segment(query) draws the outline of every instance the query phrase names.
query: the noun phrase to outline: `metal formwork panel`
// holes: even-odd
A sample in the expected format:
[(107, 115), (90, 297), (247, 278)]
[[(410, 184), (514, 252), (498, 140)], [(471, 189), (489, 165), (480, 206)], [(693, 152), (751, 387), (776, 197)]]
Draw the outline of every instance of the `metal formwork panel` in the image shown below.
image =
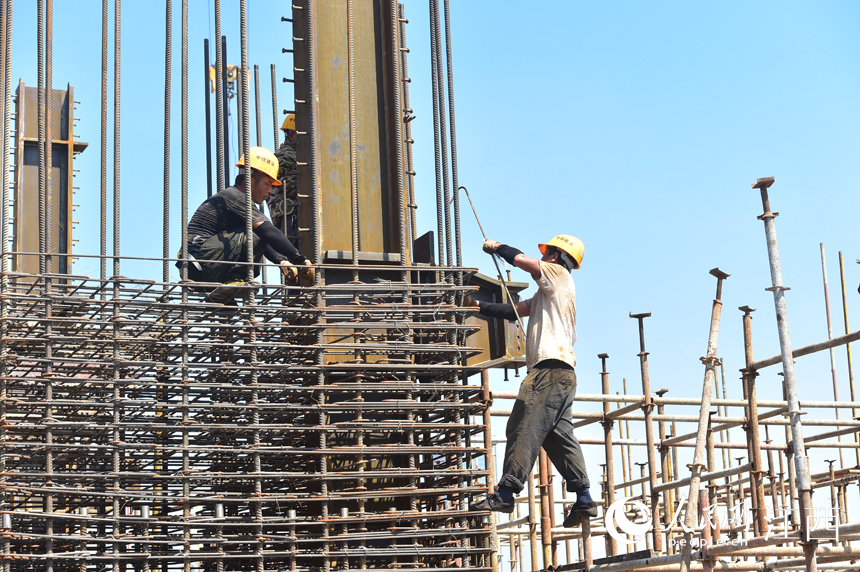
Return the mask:
[[(16, 127), (14, 143), (17, 157), (22, 159), (15, 164), (13, 252), (39, 253), (39, 167), (38, 124), (38, 88), (26, 87), (21, 80), (16, 93)], [(53, 252), (59, 254), (70, 254), (72, 250), (73, 178), (73, 157), (87, 148), (87, 143), (74, 141), (74, 93), (70, 84), (66, 90), (49, 90), (53, 99), (52, 140), (52, 170), (51, 187), (48, 191), (53, 224)], [(13, 267), (21, 272), (37, 273), (39, 269), (39, 260), (37, 256), (19, 254), (13, 257)], [(71, 257), (58, 256), (56, 270), (62, 273), (71, 272)]]

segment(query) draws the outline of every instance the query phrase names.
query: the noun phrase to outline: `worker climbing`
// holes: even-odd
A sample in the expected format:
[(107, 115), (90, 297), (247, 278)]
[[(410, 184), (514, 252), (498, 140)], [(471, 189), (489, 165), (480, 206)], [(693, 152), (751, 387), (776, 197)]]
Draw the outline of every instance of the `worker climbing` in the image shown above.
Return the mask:
[[(236, 165), (240, 169), (233, 186), (222, 190), (202, 203), (191, 218), (187, 226), (188, 255), (188, 278), (197, 282), (215, 282), (223, 285), (207, 289), (207, 301), (226, 304), (248, 293), (247, 266), (241, 264), (247, 260), (245, 177), (250, 171), (252, 200), (251, 223), (253, 230), (253, 244), (254, 276), (258, 276), (263, 256), (280, 267), (287, 279), (294, 282), (299, 275), (308, 282), (314, 282), (315, 272), (311, 264), (257, 207), (269, 196), (273, 187), (282, 184), (277, 178), (278, 162), (274, 154), (262, 147), (251, 147), (250, 160), (246, 168), (244, 154)], [(304, 266), (299, 269), (292, 265)]]
[(547, 243), (538, 245), (542, 256), (540, 260), (527, 256), (516, 248), (486, 239), (483, 249), (530, 273), (538, 285), (538, 290), (532, 298), (515, 305), (475, 301), (482, 315), (514, 321), (518, 317), (530, 317), (526, 337), (526, 361), (528, 373), (521, 386), (506, 428), (507, 441), (502, 474), (496, 492), (471, 505), (472, 509), (512, 513), (515, 505), (514, 495), (522, 490), (542, 446), (565, 481), (568, 491), (576, 493), (576, 501), (570, 507), (563, 526), (575, 526), (582, 517), (597, 516), (597, 506), (590, 495), (588, 479), (581, 447), (574, 434), (571, 407), (576, 393), (575, 357), (573, 346), (576, 340), (576, 313), (575, 284), (569, 272), (580, 267), (584, 253), (583, 242), (571, 235), (558, 235)]
[(296, 121), (295, 114), (288, 114), (284, 120), (280, 129), (284, 132), (284, 141), (275, 153), (278, 163), (277, 178), (281, 184), (275, 186), (266, 201), (272, 221), (275, 227), (279, 229), (298, 247), (297, 240), (297, 182), (298, 174), (296, 154), (297, 140)]

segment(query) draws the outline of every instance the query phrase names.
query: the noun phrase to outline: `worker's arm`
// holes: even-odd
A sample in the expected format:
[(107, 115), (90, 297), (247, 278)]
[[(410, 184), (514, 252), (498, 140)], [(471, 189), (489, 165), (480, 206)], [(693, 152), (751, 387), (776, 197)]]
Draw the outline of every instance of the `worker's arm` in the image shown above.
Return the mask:
[(497, 241), (491, 241), (487, 240), (484, 244), (484, 250), (489, 253), (495, 253), (509, 263), (529, 273), (536, 280), (541, 278), (540, 260), (527, 256), (519, 250), (515, 248), (501, 243)]
[[(294, 264), (301, 265), (306, 264), (306, 259), (286, 237), (283, 233), (279, 230), (269, 221), (265, 221), (261, 223), (254, 225), (254, 232), (266, 243), (268, 252), (269, 247), (277, 254), (281, 255)], [(267, 252), (266, 257), (275, 262)]]
[(514, 306), (509, 303), (492, 303), (475, 300), (469, 305), (479, 307), (479, 314), (489, 317), (505, 319), (511, 321), (517, 321), (517, 314), (521, 317), (528, 317), (531, 309), (526, 301), (522, 301), (516, 304), (516, 313), (514, 310)]

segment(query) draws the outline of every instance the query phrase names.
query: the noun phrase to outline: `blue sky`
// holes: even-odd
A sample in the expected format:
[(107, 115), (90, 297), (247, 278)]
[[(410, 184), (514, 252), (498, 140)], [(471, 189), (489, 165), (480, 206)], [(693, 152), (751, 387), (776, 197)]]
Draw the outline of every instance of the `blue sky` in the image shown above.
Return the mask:
[[(451, 5), (460, 183), (469, 187), (488, 236), (536, 254), (536, 244), (562, 232), (579, 236), (587, 247), (582, 269), (574, 273), (578, 292), (578, 373), (580, 393), (599, 392), (599, 353), (608, 352), (613, 392), (626, 376), (630, 388), (639, 386), (637, 329), (627, 312), (653, 311), (645, 326), (653, 389), (668, 387), (671, 395), (699, 397), (715, 281), (707, 271), (716, 266), (733, 275), (726, 281), (719, 355), (725, 358), (729, 396), (739, 397), (742, 359), (741, 305), (757, 308), (753, 325), (756, 358), (768, 357), (779, 352), (763, 228), (759, 194), (749, 187), (759, 177), (776, 176), (770, 203), (781, 214), (776, 220), (793, 344), (797, 347), (827, 338), (819, 244), (826, 246), (835, 332), (842, 331), (837, 251), (844, 251), (850, 320), (860, 327), (857, 249), (860, 109), (860, 5), (850, 2), (721, 2), (546, 2), (532, 8), (520, 2), (457, 1)], [(122, 254), (160, 257), (163, 135), (164, 7), (162, 2), (123, 3), (122, 110)], [(77, 131), (91, 146), (78, 160), (78, 253), (98, 253), (99, 134), (101, 33), (100, 1), (55, 2), (54, 86), (72, 82), (79, 102)], [(415, 147), (420, 230), (435, 229), (433, 157), (427, 3), (406, 0)], [(189, 212), (205, 197), (202, 38), (215, 33), (208, 2), (190, 0)], [(262, 69), (263, 144), (271, 147), (269, 64), (275, 62), (282, 77), (292, 62), (281, 50), (290, 36), (289, 24), (280, 22), (283, 2), (250, 1), (250, 61)], [(15, 2), (13, 81), (36, 85), (35, 3)], [(179, 249), (180, 4), (174, 2), (171, 250)], [(827, 352), (797, 362), (801, 399), (832, 398)], [(492, 261), (480, 250), (481, 235), (469, 210), (462, 210), (464, 263), (493, 275)], [(231, 64), (239, 64), (238, 2), (224, 1), (222, 15)], [(759, 378), (760, 397), (781, 397), (774, 367)], [(160, 277), (160, 264), (126, 264), (122, 274)], [(840, 397), (848, 398), (845, 349), (837, 350)], [(279, 108), (291, 108), (289, 83), (278, 85)], [(81, 259), (75, 272), (98, 276), (98, 263)], [(515, 383), (503, 384), (498, 376), (494, 388), (515, 392)]]

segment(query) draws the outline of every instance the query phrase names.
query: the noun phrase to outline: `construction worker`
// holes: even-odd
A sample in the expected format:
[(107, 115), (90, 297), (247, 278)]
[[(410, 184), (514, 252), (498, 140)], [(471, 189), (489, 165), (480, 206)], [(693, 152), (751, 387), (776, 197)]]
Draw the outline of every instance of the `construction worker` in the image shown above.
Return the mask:
[[(224, 284), (208, 292), (207, 299), (212, 302), (227, 303), (248, 292), (247, 266), (229, 262), (246, 262), (247, 256), (245, 176), (249, 175), (243, 155), (235, 166), (240, 168), (234, 184), (209, 198), (200, 205), (188, 223), (187, 235), (189, 260), (188, 276), (192, 281), (219, 282)], [(298, 269), (291, 265), (307, 266), (311, 264), (258, 208), (280, 182), (276, 177), (278, 173), (278, 161), (273, 153), (262, 147), (251, 147), (249, 163), (253, 204), (251, 211), (254, 249), (253, 260), (258, 265), (264, 257), (281, 266), (281, 270), (289, 280), (294, 280), (299, 276), (312, 283), (316, 274), (312, 267)], [(260, 268), (254, 265), (254, 277), (259, 274)]]
[(279, 164), (277, 177), (281, 184), (275, 187), (268, 198), (267, 203), (273, 224), (290, 238), (294, 239), (294, 245), (297, 241), (297, 215), (296, 211), (297, 185), (298, 174), (296, 156), (297, 133), (294, 114), (288, 114), (282, 124), (281, 129), (284, 134), (284, 140), (280, 147), (275, 154)]
[(473, 302), (485, 316), (516, 321), (517, 315), (529, 318), (526, 340), (526, 364), (529, 372), (522, 384), (506, 428), (507, 441), (502, 474), (496, 492), (471, 505), (472, 510), (486, 510), (511, 513), (515, 507), (514, 495), (522, 490), (542, 446), (564, 479), (569, 492), (575, 492), (577, 497), (564, 522), (564, 526), (574, 526), (581, 516), (597, 516), (597, 505), (590, 496), (589, 483), (581, 447), (573, 432), (571, 408), (576, 393), (575, 357), (573, 346), (576, 340), (576, 310), (575, 287), (570, 271), (580, 267), (584, 253), (583, 243), (577, 238), (569, 235), (558, 235), (545, 244), (538, 244), (542, 256), (540, 260), (527, 256), (514, 247), (488, 240), (484, 244), (484, 250), (531, 274), (539, 287), (533, 298), (515, 305), (481, 302)]

